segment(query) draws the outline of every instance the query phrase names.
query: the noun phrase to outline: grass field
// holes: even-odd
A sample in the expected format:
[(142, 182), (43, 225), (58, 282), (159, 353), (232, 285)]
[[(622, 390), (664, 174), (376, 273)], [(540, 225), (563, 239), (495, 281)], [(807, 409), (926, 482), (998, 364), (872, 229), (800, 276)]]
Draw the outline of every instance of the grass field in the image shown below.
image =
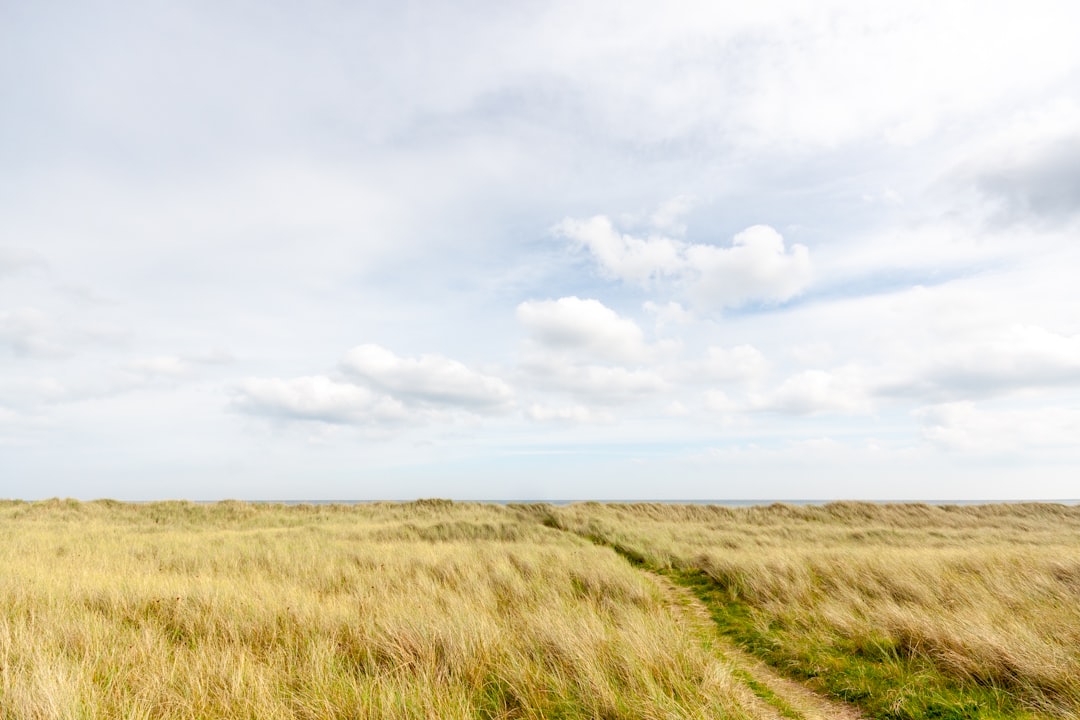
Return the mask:
[(0, 503), (0, 718), (742, 718), (815, 717), (737, 658), (736, 645), (823, 696), (846, 701), (868, 718), (1077, 718), (1080, 711), (1080, 509), (1045, 505), (965, 507), (834, 505), (823, 507), (730, 508), (653, 505), (500, 506), (429, 501), (341, 506), (52, 501)]
[(178, 503), (140, 504), (55, 502), (0, 504), (0, 718), (469, 718), (476, 717), (569, 718), (750, 717), (739, 702), (745, 690), (670, 609), (654, 582), (610, 551), (539, 524), (505, 508), (435, 502), (394, 505), (296, 507)]
[(822, 507), (773, 506), (738, 509), (694, 506), (585, 504), (550, 510), (552, 523), (620, 549), (623, 554), (694, 589), (725, 634), (771, 664), (821, 690), (859, 705), (874, 718), (936, 718), (1077, 717), (1080, 712), (1080, 508), (1054, 505), (936, 506), (838, 503)]

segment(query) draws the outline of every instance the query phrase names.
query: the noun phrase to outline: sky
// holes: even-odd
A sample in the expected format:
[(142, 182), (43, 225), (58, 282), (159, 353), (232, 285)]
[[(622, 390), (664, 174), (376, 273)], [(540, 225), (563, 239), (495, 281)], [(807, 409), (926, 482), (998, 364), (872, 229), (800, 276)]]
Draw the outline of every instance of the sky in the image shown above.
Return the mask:
[(1015, 2), (512, 2), (20, 2), (0, 0), (0, 498), (249, 499), (1060, 499), (1080, 496), (1080, 6), (1070, 0)]

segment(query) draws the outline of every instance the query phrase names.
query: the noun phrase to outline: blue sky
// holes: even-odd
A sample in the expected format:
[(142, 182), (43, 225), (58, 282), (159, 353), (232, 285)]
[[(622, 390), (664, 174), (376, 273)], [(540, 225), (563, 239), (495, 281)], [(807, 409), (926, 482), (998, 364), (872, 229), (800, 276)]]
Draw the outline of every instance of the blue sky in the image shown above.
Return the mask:
[(972, 3), (940, 1), (902, 3), (481, 3), (135, 3), (0, 3), (0, 497), (335, 499), (412, 498), (1075, 498), (1080, 462), (1080, 51), (1074, 39), (1080, 13), (1070, 2)]

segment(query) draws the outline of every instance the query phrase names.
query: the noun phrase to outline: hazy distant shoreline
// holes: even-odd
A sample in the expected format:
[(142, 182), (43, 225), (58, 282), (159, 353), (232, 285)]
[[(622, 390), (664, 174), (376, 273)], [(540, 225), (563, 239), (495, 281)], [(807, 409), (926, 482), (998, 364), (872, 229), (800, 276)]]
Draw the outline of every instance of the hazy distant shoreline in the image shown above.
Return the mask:
[[(454, 502), (506, 505), (513, 504), (537, 504), (568, 505), (576, 503), (595, 502), (603, 504), (635, 504), (640, 503), (674, 505), (713, 505), (727, 507), (747, 507), (783, 504), (802, 506), (822, 506), (838, 502), (867, 503), (877, 505), (912, 504), (923, 504), (936, 506), (953, 505), (982, 505), (1034, 503), (1043, 504), (1078, 505), (1080, 499), (957, 499), (935, 500), (913, 499), (865, 500), (826, 499), (761, 499), (745, 500), (723, 499), (497, 499), (481, 499), (477, 500), (454, 500)], [(387, 500), (248, 500), (244, 502), (291, 505), (360, 504), (382, 502), (411, 502), (417, 498)], [(221, 502), (217, 501), (195, 501), (200, 502)]]
[[(965, 506), (988, 505), (1043, 504), (1072, 506), (1080, 505), (1080, 498), (1040, 499), (851, 499), (594, 499), (465, 499), (445, 498), (452, 502), (501, 505), (522, 504), (545, 504), (564, 506), (578, 503), (690, 505), (732, 507), (746, 507), (767, 506), (777, 504), (799, 506), (824, 506), (833, 503), (851, 503), (877, 505), (898, 505)], [(160, 498), (162, 499), (117, 500), (125, 503), (146, 504), (158, 502), (190, 502), (200, 504), (211, 504), (223, 502), (236, 502), (273, 505), (358, 505), (380, 503), (410, 503), (422, 498), (364, 499), (253, 499), (225, 498), (213, 500), (178, 498)], [(7, 498), (3, 501), (30, 502), (45, 502), (51, 498), (28, 500), (17, 498)], [(79, 502), (93, 502), (97, 500), (114, 500), (110, 498), (95, 498)]]

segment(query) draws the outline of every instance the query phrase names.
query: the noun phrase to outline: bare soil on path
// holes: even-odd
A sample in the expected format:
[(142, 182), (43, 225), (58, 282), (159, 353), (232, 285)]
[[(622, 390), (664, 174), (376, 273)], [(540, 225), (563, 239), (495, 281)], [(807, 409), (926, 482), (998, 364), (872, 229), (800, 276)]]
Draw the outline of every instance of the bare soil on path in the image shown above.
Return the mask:
[[(783, 676), (763, 662), (737, 647), (717, 630), (708, 610), (688, 589), (678, 586), (669, 579), (654, 572), (648, 572), (666, 597), (673, 612), (681, 616), (690, 629), (706, 639), (719, 660), (729, 666), (736, 674), (753, 681), (746, 683), (746, 696), (742, 704), (756, 717), (769, 720), (784, 718), (792, 720), (867, 720), (865, 716), (854, 706), (828, 698), (798, 682)], [(767, 692), (761, 692), (760, 688), (765, 688)]]

